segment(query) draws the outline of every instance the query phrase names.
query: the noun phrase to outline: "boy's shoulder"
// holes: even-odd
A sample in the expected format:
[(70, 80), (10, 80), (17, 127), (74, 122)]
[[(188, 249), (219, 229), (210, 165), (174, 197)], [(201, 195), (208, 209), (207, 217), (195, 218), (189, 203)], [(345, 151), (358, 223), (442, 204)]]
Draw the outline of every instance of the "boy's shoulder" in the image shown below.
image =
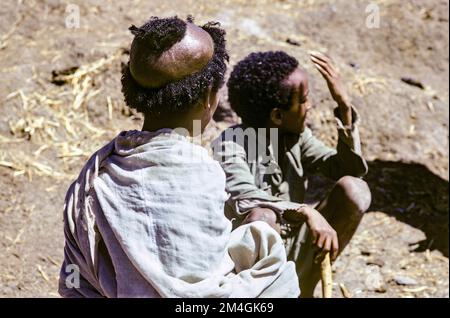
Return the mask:
[(244, 140), (245, 128), (242, 124), (236, 124), (227, 128), (220, 133), (218, 137), (213, 140), (210, 145), (214, 155), (221, 154), (229, 154), (244, 153), (246, 152), (245, 147), (246, 144)]

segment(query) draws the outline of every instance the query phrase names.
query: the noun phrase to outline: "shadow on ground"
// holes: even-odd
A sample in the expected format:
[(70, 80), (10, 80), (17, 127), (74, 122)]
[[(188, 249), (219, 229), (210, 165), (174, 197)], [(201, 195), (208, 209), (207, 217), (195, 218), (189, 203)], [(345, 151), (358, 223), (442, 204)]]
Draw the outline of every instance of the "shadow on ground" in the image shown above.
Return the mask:
[[(414, 247), (414, 251), (418, 252), (437, 249), (447, 258), (449, 254), (449, 182), (436, 175), (423, 165), (419, 164), (376, 160), (369, 163), (369, 172), (365, 179), (368, 183), (372, 193), (372, 204), (368, 211), (380, 211), (395, 217), (399, 221), (410, 225), (424, 232), (426, 238)], [(313, 202), (323, 197), (323, 190), (332, 186), (332, 181), (317, 177), (310, 177), (306, 202)]]
[(449, 240), (449, 213), (449, 182), (436, 175), (423, 165), (398, 162), (374, 161), (369, 163), (369, 172), (366, 178), (372, 192), (372, 201), (371, 210), (377, 210), (385, 212), (399, 220), (423, 231), (427, 238), (420, 242), (415, 252), (437, 249), (448, 258)]

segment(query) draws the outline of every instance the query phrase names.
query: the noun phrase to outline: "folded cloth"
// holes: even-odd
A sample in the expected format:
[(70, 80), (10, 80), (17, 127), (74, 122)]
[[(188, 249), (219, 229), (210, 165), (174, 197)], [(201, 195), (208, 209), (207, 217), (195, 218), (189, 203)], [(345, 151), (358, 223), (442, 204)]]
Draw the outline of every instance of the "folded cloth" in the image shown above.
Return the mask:
[(223, 214), (226, 199), (225, 176), (219, 164), (210, 157), (205, 149), (169, 129), (163, 129), (156, 132), (127, 131), (120, 134), (91, 157), (67, 192), (64, 211), (65, 256), (60, 275), (59, 292), (64, 297), (293, 297), (299, 296), (298, 280), (293, 262), (287, 262), (284, 247), (279, 235), (264, 222), (256, 222), (242, 226), (231, 233), (231, 223)]

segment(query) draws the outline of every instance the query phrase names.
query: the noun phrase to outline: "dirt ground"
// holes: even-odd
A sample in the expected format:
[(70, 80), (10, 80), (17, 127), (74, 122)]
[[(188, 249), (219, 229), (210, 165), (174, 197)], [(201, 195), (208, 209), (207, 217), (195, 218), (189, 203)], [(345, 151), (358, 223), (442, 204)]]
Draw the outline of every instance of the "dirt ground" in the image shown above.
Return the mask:
[[(57, 0), (37, 1), (5, 0), (0, 8), (0, 297), (57, 297), (57, 282), (63, 249), (62, 214), (65, 192), (89, 155), (121, 131), (140, 128), (142, 120), (125, 106), (120, 90), (120, 67), (127, 59), (131, 35), (127, 29), (131, 23), (141, 25), (149, 16), (194, 15), (197, 22), (220, 21), (226, 30), (231, 66), (252, 51), (284, 50), (296, 57), (311, 76), (314, 107), (308, 124), (318, 136), (331, 146), (336, 144), (336, 133), (332, 114), (333, 104), (323, 80), (308, 60), (307, 50), (323, 50), (334, 57), (361, 117), (360, 131), (363, 150), (371, 170), (366, 178), (373, 192), (373, 201), (355, 236), (334, 266), (334, 297), (449, 297), (448, 229), (449, 53), (448, 0), (379, 0), (380, 28), (367, 28), (366, 23), (368, 1), (323, 0), (245, 1), (241, 0), (203, 1), (184, 0), (162, 1), (94, 1), (72, 1), (80, 10), (80, 28), (67, 28), (65, 22), (71, 12), (66, 3)], [(227, 109), (226, 95), (223, 91), (224, 107), (208, 130), (210, 139), (237, 118)], [(331, 183), (315, 177), (309, 199), (316, 200)]]

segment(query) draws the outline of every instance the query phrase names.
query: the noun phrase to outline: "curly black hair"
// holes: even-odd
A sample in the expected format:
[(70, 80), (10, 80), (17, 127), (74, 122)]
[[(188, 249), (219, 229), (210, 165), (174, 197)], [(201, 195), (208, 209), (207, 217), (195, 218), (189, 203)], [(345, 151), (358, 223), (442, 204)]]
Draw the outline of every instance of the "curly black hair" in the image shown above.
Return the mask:
[(264, 127), (270, 115), (271, 109), (276, 108), (289, 109), (292, 95), (291, 91), (283, 82), (297, 67), (299, 64), (295, 58), (281, 51), (252, 53), (238, 63), (233, 70), (228, 81), (228, 98), (232, 109), (241, 117), (244, 124), (253, 127)]
[[(139, 85), (130, 73), (130, 62), (122, 68), (122, 91), (127, 105), (150, 117), (159, 117), (185, 113), (200, 100), (204, 97), (210, 86), (216, 92), (224, 83), (224, 77), (226, 70), (226, 63), (229, 59), (225, 46), (225, 32), (217, 22), (210, 22), (200, 27), (209, 33), (214, 43), (214, 53), (212, 58), (202, 70), (177, 81), (169, 83), (161, 88), (147, 88)], [(187, 27), (186, 22), (176, 17), (164, 18), (153, 17), (139, 28), (133, 25), (129, 28), (138, 43), (144, 44), (149, 55), (158, 56), (169, 49), (184, 37)], [(193, 23), (193, 16), (187, 16), (187, 22)]]

